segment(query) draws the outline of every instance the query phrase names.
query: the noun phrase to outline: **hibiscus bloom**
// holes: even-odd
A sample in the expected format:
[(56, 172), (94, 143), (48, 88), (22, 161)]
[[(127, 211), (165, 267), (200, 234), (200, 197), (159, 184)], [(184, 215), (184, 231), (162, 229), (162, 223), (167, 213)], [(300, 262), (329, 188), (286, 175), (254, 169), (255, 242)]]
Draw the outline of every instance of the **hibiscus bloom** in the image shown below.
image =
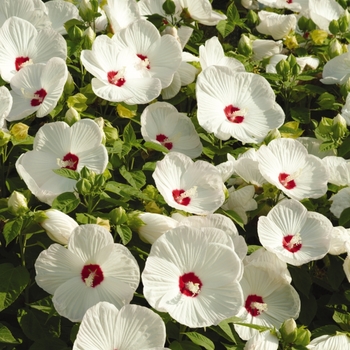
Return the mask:
[[(251, 263), (245, 267), (243, 277), (240, 283), (243, 290), (244, 300), (237, 316), (241, 318), (243, 323), (252, 324), (262, 326), (279, 328), (286, 319), (293, 318), (298, 318), (300, 310), (300, 299), (298, 294), (295, 289), (291, 286), (287, 280), (272, 268), (270, 264), (260, 263)], [(247, 340), (260, 332), (255, 329), (240, 325), (234, 324), (234, 328), (242, 339)]]
[(167, 35), (161, 36), (158, 30), (151, 22), (142, 20), (137, 20), (121, 31), (115, 34), (111, 39), (120, 50), (127, 48), (134, 53), (134, 56), (140, 60), (139, 66), (140, 70), (147, 72), (154, 78), (160, 79), (162, 88), (169, 86), (173, 78), (173, 76), (179, 67), (182, 60), (182, 51), (179, 42), (171, 35)]
[(299, 200), (306, 198), (318, 198), (325, 194), (327, 190), (327, 184), (329, 175), (326, 168), (318, 157), (308, 154), (306, 149), (301, 143), (294, 139), (280, 138), (271, 141), (267, 146), (263, 145), (259, 148), (258, 153), (259, 168), (262, 175), (272, 184), (283, 191), (289, 197)]
[(96, 173), (101, 174), (106, 168), (108, 161), (108, 156), (106, 148), (101, 144), (103, 133), (94, 121), (88, 119), (84, 119), (77, 122), (71, 127), (67, 124), (63, 122), (57, 122), (46, 124), (40, 128), (35, 137), (33, 150), (22, 154), (18, 159), (16, 163), (16, 168), (19, 174), (23, 179), (32, 193), (40, 200), (50, 205), (54, 199), (60, 194), (66, 192), (73, 192), (75, 187), (76, 181), (59, 175), (53, 172), (54, 169), (65, 168), (79, 172), (85, 166)]
[(272, 209), (267, 216), (260, 216), (258, 223), (258, 234), (261, 244), (268, 250), (274, 253), (283, 261), (292, 265), (299, 266), (306, 263), (323, 258), (328, 253), (330, 246), (330, 236), (333, 229), (332, 223), (322, 214), (315, 212), (308, 212), (306, 208), (298, 201), (291, 199), (284, 199)]
[(165, 342), (166, 337), (165, 324), (159, 315), (145, 307), (137, 305), (125, 305), (119, 311), (114, 305), (107, 302), (100, 302), (86, 311), (82, 321), (75, 341), (73, 346), (73, 350), (103, 350), (110, 349), (127, 350), (131, 349), (146, 350), (154, 349), (162, 350)]
[(72, 233), (66, 248), (58, 244), (51, 245), (48, 249), (41, 252), (35, 263), (36, 277), (36, 283), (49, 294), (53, 294), (53, 304), (58, 313), (74, 322), (80, 322), (88, 309), (101, 301), (106, 301), (120, 308), (130, 302), (139, 283), (140, 272), (137, 262), (127, 248), (120, 244), (114, 243), (112, 235), (105, 229), (98, 225), (90, 224), (77, 227)]
[(67, 54), (67, 45), (65, 40), (62, 35), (58, 33), (52, 28), (48, 28), (37, 30), (34, 25), (23, 19), (16, 17), (10, 17), (3, 25), (0, 29), (0, 70), (2, 78), (7, 82), (10, 82), (13, 76), (24, 67), (36, 63), (47, 63), (51, 58), (56, 57), (66, 60)]
[(218, 229), (210, 228), (199, 229), (185, 226), (181, 226), (167, 232), (156, 240), (153, 244), (142, 275), (142, 279), (144, 287), (144, 295), (149, 304), (157, 310), (163, 312), (167, 312), (179, 323), (192, 327), (204, 327), (218, 324), (223, 320), (232, 316), (238, 311), (239, 305), (243, 302), (241, 289), (238, 282), (242, 275), (242, 263), (234, 251), (232, 241), (226, 233)]
[(53, 57), (45, 64), (39, 63), (23, 67), (11, 80), (11, 93), (13, 100), (13, 106), (9, 114), (6, 119), (9, 121), (15, 121), (20, 120), (34, 113), (39, 118), (46, 116), (55, 108), (62, 93), (68, 76), (68, 72), (66, 64), (64, 60), (57, 57)]
[(188, 156), (175, 152), (171, 152), (166, 155), (162, 161), (158, 161), (153, 176), (157, 188), (164, 198), (168, 205), (177, 209), (196, 214), (204, 215), (212, 213), (220, 207), (224, 201), (224, 195), (222, 178), (220, 173), (213, 164), (203, 161), (199, 161), (193, 162)]
[(266, 79), (256, 74), (243, 72), (234, 73), (230, 68), (219, 66), (210, 66), (200, 73), (197, 80), (196, 91), (198, 106), (198, 122), (207, 132), (211, 132), (220, 139), (226, 140), (232, 136), (244, 143), (258, 143), (262, 141), (270, 130), (280, 127), (284, 121), (284, 113), (282, 109), (275, 101), (275, 95), (270, 85)]
[(202, 151), (202, 144), (191, 120), (184, 113), (179, 113), (173, 105), (163, 102), (157, 102), (146, 107), (141, 116), (141, 133), (145, 141), (150, 141), (161, 144), (171, 152), (180, 152), (192, 158), (198, 157)]
[(136, 55), (132, 50), (128, 48), (120, 49), (116, 42), (105, 35), (99, 35), (92, 44), (92, 50), (83, 50), (81, 54), (81, 60), (84, 66), (94, 77), (91, 82), (94, 93), (98, 96), (108, 101), (115, 102), (124, 102), (130, 104), (142, 104), (147, 103), (159, 96), (161, 89), (161, 82), (158, 78), (152, 77), (150, 72), (144, 68), (144, 60)]

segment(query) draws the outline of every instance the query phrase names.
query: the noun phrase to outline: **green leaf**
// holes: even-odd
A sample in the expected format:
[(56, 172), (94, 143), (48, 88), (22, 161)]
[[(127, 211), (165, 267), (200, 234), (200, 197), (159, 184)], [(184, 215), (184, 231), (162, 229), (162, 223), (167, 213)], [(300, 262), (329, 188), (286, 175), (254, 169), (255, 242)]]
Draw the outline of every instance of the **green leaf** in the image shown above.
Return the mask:
[(118, 233), (122, 240), (123, 245), (125, 245), (129, 243), (132, 237), (132, 232), (130, 228), (126, 225), (122, 224), (123, 225), (117, 225), (116, 228)]
[(124, 177), (131, 186), (138, 189), (142, 187), (146, 184), (146, 177), (144, 173), (140, 170), (132, 171), (130, 172), (126, 170), (125, 166), (121, 166), (119, 170), (120, 174)]
[(230, 218), (231, 219), (240, 226), (244, 229), (244, 223), (242, 219), (235, 211), (231, 210), (222, 210), (223, 214)]
[(128, 143), (132, 145), (137, 143), (137, 141), (135, 133), (131, 124), (132, 123), (128, 123), (124, 129), (123, 134), (123, 139), (125, 143)]
[(240, 21), (240, 18), (239, 13), (234, 3), (232, 2), (228, 7), (226, 13), (228, 20), (233, 23), (236, 23)]
[(67, 346), (67, 344), (61, 340), (56, 338), (51, 338), (53, 339), (42, 339), (35, 342), (29, 349), (30, 350), (48, 350), (46, 349), (55, 350), (70, 350), (71, 348)]
[(338, 290), (345, 277), (345, 273), (343, 271), (343, 260), (338, 256), (329, 255), (328, 257), (330, 260), (330, 264), (327, 270), (327, 275), (329, 284), (330, 284), (334, 291)]
[(227, 36), (233, 32), (235, 28), (235, 24), (232, 23), (227, 21), (228, 20), (222, 20), (217, 24), (216, 28), (223, 38), (227, 37)]
[(300, 75), (296, 78), (299, 80), (304, 81), (308, 81), (316, 79), (314, 76), (306, 75)]
[(301, 306), (300, 314), (297, 322), (307, 326), (311, 323), (316, 314), (317, 310), (317, 302), (314, 296), (311, 294), (308, 296), (303, 295), (305, 294), (300, 294)]
[(24, 333), (29, 339), (34, 341), (38, 341), (42, 339), (46, 339), (59, 338), (61, 333), (61, 318), (56, 316), (51, 317), (51, 316), (37, 310), (31, 309), (26, 310), (20, 309), (17, 316), (18, 322), (22, 329)]
[(203, 347), (207, 350), (214, 350), (215, 348), (214, 344), (210, 339), (199, 333), (195, 332), (186, 332), (188, 333), (183, 333), (195, 344)]
[(71, 212), (77, 208), (80, 203), (80, 199), (75, 196), (72, 192), (65, 192), (55, 198), (52, 204), (52, 208), (55, 209), (59, 210), (66, 214)]
[(291, 116), (294, 120), (303, 124), (307, 124), (310, 123), (311, 119), (310, 118), (310, 109), (303, 107), (293, 107), (295, 108), (291, 108)]
[(28, 284), (30, 279), (29, 274), (26, 268), (22, 266), (14, 267), (12, 264), (6, 263), (4, 264), (0, 264), (0, 311), (4, 310), (14, 302), (24, 290)]
[(20, 344), (22, 341), (19, 339), (14, 338), (14, 337), (11, 332), (6, 326), (1, 323), (0, 324), (0, 343), (13, 344)]
[(4, 226), (3, 231), (3, 235), (5, 239), (6, 243), (6, 246), (21, 233), (21, 231), (23, 223), (23, 219), (20, 217), (16, 218), (16, 219), (8, 221)]
[(170, 152), (169, 151), (166, 147), (154, 142), (146, 141), (143, 146), (146, 148), (155, 150), (161, 152), (166, 153)]
[(298, 267), (290, 265), (289, 267), (289, 271), (290, 271), (293, 283), (297, 290), (303, 294), (307, 297), (309, 296), (310, 289), (312, 284), (312, 280), (307, 270), (306, 270), (302, 267)]
[(326, 325), (313, 330), (312, 333), (313, 338), (319, 337), (323, 335), (335, 335), (336, 333), (341, 331), (341, 330), (338, 326), (332, 325)]
[(349, 332), (350, 332), (350, 314), (347, 312), (341, 312), (335, 311), (333, 315), (333, 319), (344, 331)]
[(65, 168), (61, 168), (59, 169), (52, 169), (54, 173), (55, 173), (60, 176), (71, 179), (75, 180), (79, 180), (80, 178), (80, 174), (77, 172), (73, 170)]

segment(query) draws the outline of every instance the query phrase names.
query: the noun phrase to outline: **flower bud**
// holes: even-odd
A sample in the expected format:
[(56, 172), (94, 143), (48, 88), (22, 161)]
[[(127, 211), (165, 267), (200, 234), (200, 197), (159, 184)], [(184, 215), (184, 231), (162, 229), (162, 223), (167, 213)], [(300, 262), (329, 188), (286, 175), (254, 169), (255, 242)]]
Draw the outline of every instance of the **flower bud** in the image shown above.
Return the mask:
[(333, 135), (336, 139), (339, 138), (343, 138), (346, 134), (348, 132), (347, 125), (345, 118), (338, 114), (333, 120)]
[(250, 39), (250, 38), (243, 34), (240, 39), (238, 43), (238, 47), (237, 48), (239, 53), (247, 57), (249, 57), (252, 53), (253, 52), (252, 47), (252, 43)]
[(339, 40), (335, 38), (336, 39), (332, 39), (328, 48), (329, 55), (332, 59), (333, 58), (340, 55), (344, 53), (343, 51), (343, 47)]
[(301, 327), (297, 329), (297, 336), (294, 343), (297, 345), (301, 345), (305, 347), (310, 343), (311, 333), (309, 330)]
[(339, 32), (339, 25), (338, 20), (335, 20), (335, 19), (331, 21), (328, 28), (330, 32), (334, 35), (337, 35)]
[(23, 123), (17, 123), (11, 128), (10, 132), (16, 140), (24, 140), (28, 136), (28, 132), (29, 126)]
[(73, 92), (75, 88), (74, 81), (72, 76), (68, 71), (68, 75), (67, 80), (64, 86), (64, 94), (69, 95), (71, 95)]
[(327, 39), (328, 35), (327, 31), (321, 30), (316, 29), (316, 30), (311, 31), (310, 34), (312, 40), (316, 45), (320, 45), (324, 44), (326, 39)]
[(28, 211), (27, 200), (23, 194), (19, 192), (15, 191), (13, 191), (8, 200), (8, 207), (12, 213), (16, 215), (20, 215), (25, 212)]
[(296, 340), (297, 334), (297, 326), (295, 320), (292, 318), (288, 319), (281, 325), (280, 331), (282, 338), (285, 343), (292, 343)]
[(86, 49), (90, 50), (92, 47), (92, 45), (96, 37), (96, 34), (90, 26), (83, 32), (83, 48)]
[(97, 217), (96, 224), (104, 228), (109, 231), (111, 230), (110, 224), (108, 219), (103, 219), (99, 217)]
[(74, 107), (70, 107), (67, 111), (65, 115), (65, 121), (68, 125), (72, 126), (73, 124), (81, 119), (80, 116), (80, 115)]
[(11, 134), (0, 129), (0, 147), (5, 146), (11, 139)]
[(112, 210), (109, 214), (111, 222), (115, 225), (119, 225), (123, 224), (127, 221), (128, 217), (127, 216), (124, 208), (123, 207), (119, 207)]
[(45, 212), (46, 219), (39, 224), (43, 227), (47, 234), (52, 240), (61, 244), (66, 245), (72, 232), (79, 225), (76, 221), (66, 214), (58, 210), (54, 209), (50, 209)]

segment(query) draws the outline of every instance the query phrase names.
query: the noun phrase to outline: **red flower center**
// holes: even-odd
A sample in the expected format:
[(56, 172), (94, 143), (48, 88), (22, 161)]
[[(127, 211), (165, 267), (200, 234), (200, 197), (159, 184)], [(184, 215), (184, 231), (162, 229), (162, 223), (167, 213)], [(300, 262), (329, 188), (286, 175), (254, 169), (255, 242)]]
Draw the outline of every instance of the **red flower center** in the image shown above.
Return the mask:
[(289, 190), (295, 188), (296, 186), (296, 184), (294, 180), (292, 179), (290, 179), (290, 174), (284, 173), (280, 173), (278, 178), (280, 183), (287, 189)]
[(143, 61), (143, 65), (148, 69), (150, 69), (150, 64), (149, 60), (147, 56), (141, 54), (137, 54), (137, 58), (138, 57)]
[(119, 87), (123, 86), (126, 80), (125, 80), (123, 72), (119, 71), (111, 71), (107, 73), (108, 82), (118, 87)]
[(244, 118), (243, 114), (238, 107), (234, 107), (233, 105), (229, 105), (224, 108), (224, 112), (226, 116), (226, 117), (230, 122), (239, 124), (243, 122)]
[(90, 264), (84, 266), (81, 272), (81, 278), (84, 283), (88, 286), (93, 288), (100, 284), (104, 279), (103, 273), (102, 270), (99, 265), (95, 264)]
[(79, 157), (71, 153), (67, 153), (63, 158), (61, 163), (62, 167), (63, 168), (65, 168), (76, 171), (79, 161)]
[(30, 59), (29, 57), (25, 57), (21, 56), (22, 57), (17, 57), (15, 60), (15, 67), (18, 72), (22, 67), (23, 67), (24, 63), (29, 61)]
[(163, 134), (160, 134), (156, 135), (156, 140), (159, 142), (165, 147), (169, 150), (171, 150), (173, 146), (173, 143), (171, 142), (166, 142), (168, 141), (168, 137)]
[(285, 249), (292, 253), (298, 252), (302, 247), (302, 243), (301, 241), (300, 234), (296, 234), (298, 235), (288, 235), (284, 237), (283, 236), (282, 244)]
[(202, 283), (198, 276), (196, 276), (194, 272), (189, 272), (179, 277), (179, 288), (181, 293), (187, 296), (192, 297), (196, 297), (199, 293), (201, 289), (202, 285)]
[(245, 305), (246, 310), (253, 316), (258, 316), (263, 312), (267, 310), (267, 305), (263, 302), (263, 298), (260, 296), (253, 294), (251, 295), (249, 295), (246, 300)]
[(31, 101), (31, 106), (35, 107), (41, 105), (43, 101), (47, 94), (47, 93), (43, 88), (39, 90), (38, 90), (35, 92), (33, 97), (34, 97)]
[(287, 0), (285, 1), (289, 4), (293, 3), (293, 0)]
[(177, 190), (173, 190), (172, 193), (174, 200), (179, 204), (187, 206), (190, 203), (191, 199), (191, 198), (185, 195), (183, 195), (185, 192), (185, 190), (179, 189), (181, 190), (175, 189)]

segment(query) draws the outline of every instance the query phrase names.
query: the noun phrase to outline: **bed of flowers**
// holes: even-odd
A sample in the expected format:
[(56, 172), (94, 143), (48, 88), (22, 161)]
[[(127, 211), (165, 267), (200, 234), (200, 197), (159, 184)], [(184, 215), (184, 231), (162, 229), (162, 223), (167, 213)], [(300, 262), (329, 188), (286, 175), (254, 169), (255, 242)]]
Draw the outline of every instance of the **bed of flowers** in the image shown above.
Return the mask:
[(350, 349), (350, 122), (350, 17), (347, 0), (258, 0), (213, 1), (205, 0), (0, 0), (0, 350), (96, 350), (201, 350)]

